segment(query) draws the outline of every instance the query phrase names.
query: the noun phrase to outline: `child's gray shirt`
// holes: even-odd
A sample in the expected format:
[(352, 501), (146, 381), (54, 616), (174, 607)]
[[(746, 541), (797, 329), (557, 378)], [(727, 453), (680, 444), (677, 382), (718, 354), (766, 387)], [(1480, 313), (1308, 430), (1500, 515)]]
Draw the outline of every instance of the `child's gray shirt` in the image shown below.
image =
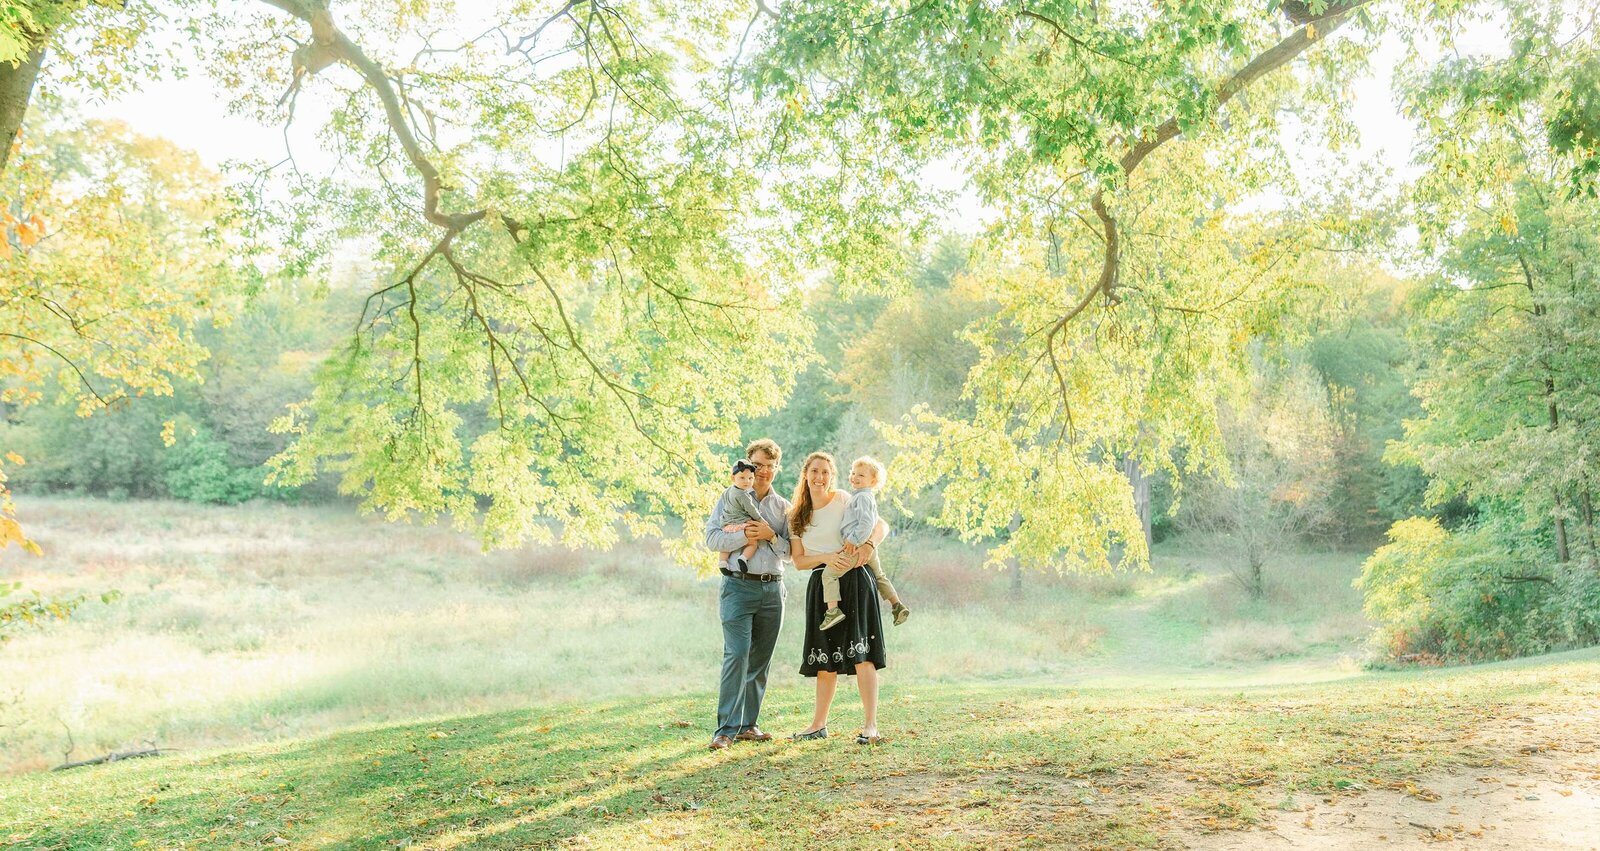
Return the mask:
[(865, 543), (872, 534), (879, 519), (873, 489), (864, 488), (854, 492), (846, 508), (841, 527), (841, 532), (843, 539), (858, 546)]
[(725, 491), (717, 505), (721, 507), (714, 524), (719, 528), (731, 524), (749, 522), (766, 522), (755, 501), (753, 491), (745, 490), (731, 485)]

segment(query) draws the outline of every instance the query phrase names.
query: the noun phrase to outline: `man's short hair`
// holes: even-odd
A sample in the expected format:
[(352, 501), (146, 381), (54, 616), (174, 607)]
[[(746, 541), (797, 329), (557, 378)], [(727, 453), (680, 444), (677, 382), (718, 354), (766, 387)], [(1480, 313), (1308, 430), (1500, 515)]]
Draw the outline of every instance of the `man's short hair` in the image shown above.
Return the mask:
[(769, 438), (761, 438), (750, 443), (746, 448), (746, 457), (752, 457), (755, 452), (760, 451), (764, 453), (775, 463), (781, 460), (782, 450), (776, 442)]

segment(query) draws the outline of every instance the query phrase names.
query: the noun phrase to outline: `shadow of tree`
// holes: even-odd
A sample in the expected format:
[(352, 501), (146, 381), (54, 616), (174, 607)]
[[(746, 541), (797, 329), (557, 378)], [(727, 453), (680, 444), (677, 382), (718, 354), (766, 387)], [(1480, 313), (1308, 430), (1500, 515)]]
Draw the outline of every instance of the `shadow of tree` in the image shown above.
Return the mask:
[[(592, 847), (686, 845), (721, 847), (885, 846), (1161, 846), (1174, 818), (1240, 830), (1261, 816), (1263, 789), (1337, 790), (1410, 781), (1424, 772), (1457, 769), (1498, 758), (1473, 737), (1484, 722), (1507, 715), (1594, 701), (1600, 656), (1588, 651), (1552, 665), (1508, 665), (1415, 674), (1379, 674), (1334, 684), (1236, 689), (1071, 689), (1007, 684), (888, 687), (882, 711), (891, 744), (872, 748), (851, 745), (848, 731), (860, 708), (841, 693), (829, 740), (736, 745), (718, 753), (704, 749), (709, 731), (685, 719), (704, 719), (712, 697), (703, 695), (542, 708), (369, 728), (248, 750), (107, 766), (0, 781), (0, 846), (34, 849), (309, 847), (335, 849)], [(799, 685), (771, 691), (764, 717), (777, 733), (808, 715), (809, 694)]]
[(741, 802), (770, 806), (751, 797), (757, 789), (791, 789), (793, 778), (811, 769), (789, 765), (796, 753), (782, 754), (778, 743), (746, 745), (715, 754), (704, 747), (709, 734), (681, 719), (703, 717), (710, 699), (702, 696), (642, 704), (616, 702), (589, 707), (530, 710), (347, 731), (312, 739), (209, 756), (102, 767), (39, 777), (35, 792), (56, 806), (39, 807), (38, 817), (0, 824), (0, 844), (31, 848), (96, 849), (146, 842), (152, 846), (222, 847), (288, 840), (291, 844), (346, 849), (427, 845), (485, 847), (538, 845), (665, 814), (742, 809)]

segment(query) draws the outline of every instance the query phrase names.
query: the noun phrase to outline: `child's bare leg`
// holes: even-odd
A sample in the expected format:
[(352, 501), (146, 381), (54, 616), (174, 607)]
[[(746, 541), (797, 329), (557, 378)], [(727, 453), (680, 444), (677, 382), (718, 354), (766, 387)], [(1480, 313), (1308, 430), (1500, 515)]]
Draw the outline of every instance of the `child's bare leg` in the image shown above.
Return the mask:
[(749, 571), (750, 561), (754, 555), (759, 545), (759, 541), (751, 541), (740, 551), (737, 558), (733, 559), (731, 563), (734, 564), (741, 573), (745, 573)]
[[(732, 533), (743, 532), (749, 523), (740, 523), (731, 523), (723, 526), (722, 530), (727, 533)], [(728, 551), (724, 552), (719, 552), (719, 561), (721, 565), (726, 566), (729, 562), (732, 556), (735, 551)], [(754, 548), (751, 544), (747, 549)]]

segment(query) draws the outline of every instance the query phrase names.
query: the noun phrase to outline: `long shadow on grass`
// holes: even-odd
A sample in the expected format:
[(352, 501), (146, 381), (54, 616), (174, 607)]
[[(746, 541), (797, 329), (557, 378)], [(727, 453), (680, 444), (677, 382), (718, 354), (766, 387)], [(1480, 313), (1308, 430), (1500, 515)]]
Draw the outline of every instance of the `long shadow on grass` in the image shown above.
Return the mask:
[[(906, 733), (897, 747), (871, 753), (835, 739), (825, 743), (745, 745), (718, 754), (704, 751), (704, 730), (677, 726), (677, 719), (703, 716), (707, 696), (668, 699), (644, 706), (620, 703), (532, 710), (365, 730), (183, 762), (118, 765), (42, 779), (28, 792), (62, 808), (49, 814), (24, 812), (5, 828), (25, 836), (22, 847), (85, 849), (128, 845), (138, 838), (160, 846), (229, 847), (282, 837), (293, 843), (340, 849), (392, 847), (406, 843), (475, 848), (540, 846), (576, 836), (646, 830), (646, 818), (712, 831), (734, 824), (794, 843), (845, 803), (838, 790), (874, 773), (971, 774), (1021, 767), (1076, 775), (1164, 765), (1204, 774), (1213, 782), (1250, 782), (1262, 777), (1320, 787), (1353, 770), (1397, 777), (1438, 761), (1450, 744), (1428, 743), (1438, 731), (1459, 730), (1540, 693), (1561, 673), (1506, 670), (1510, 677), (1487, 681), (1453, 675), (1379, 677), (1340, 686), (1119, 695), (1095, 690), (984, 688), (920, 691), (924, 699), (888, 702), (885, 720)], [(806, 696), (791, 691), (773, 708), (796, 712)]]
[(677, 699), (641, 707), (525, 711), (343, 733), (280, 747), (259, 748), (195, 762), (114, 766), (48, 780), (50, 798), (92, 802), (83, 809), (20, 825), (30, 847), (84, 849), (137, 841), (212, 847), (303, 838), (325, 848), (370, 848), (444, 839), (476, 846), (550, 842), (624, 819), (697, 810), (728, 794), (747, 795), (750, 775), (769, 773), (763, 763), (773, 750), (748, 746), (722, 755), (706, 752), (702, 731), (678, 727), (674, 719), (704, 713), (704, 699)]

